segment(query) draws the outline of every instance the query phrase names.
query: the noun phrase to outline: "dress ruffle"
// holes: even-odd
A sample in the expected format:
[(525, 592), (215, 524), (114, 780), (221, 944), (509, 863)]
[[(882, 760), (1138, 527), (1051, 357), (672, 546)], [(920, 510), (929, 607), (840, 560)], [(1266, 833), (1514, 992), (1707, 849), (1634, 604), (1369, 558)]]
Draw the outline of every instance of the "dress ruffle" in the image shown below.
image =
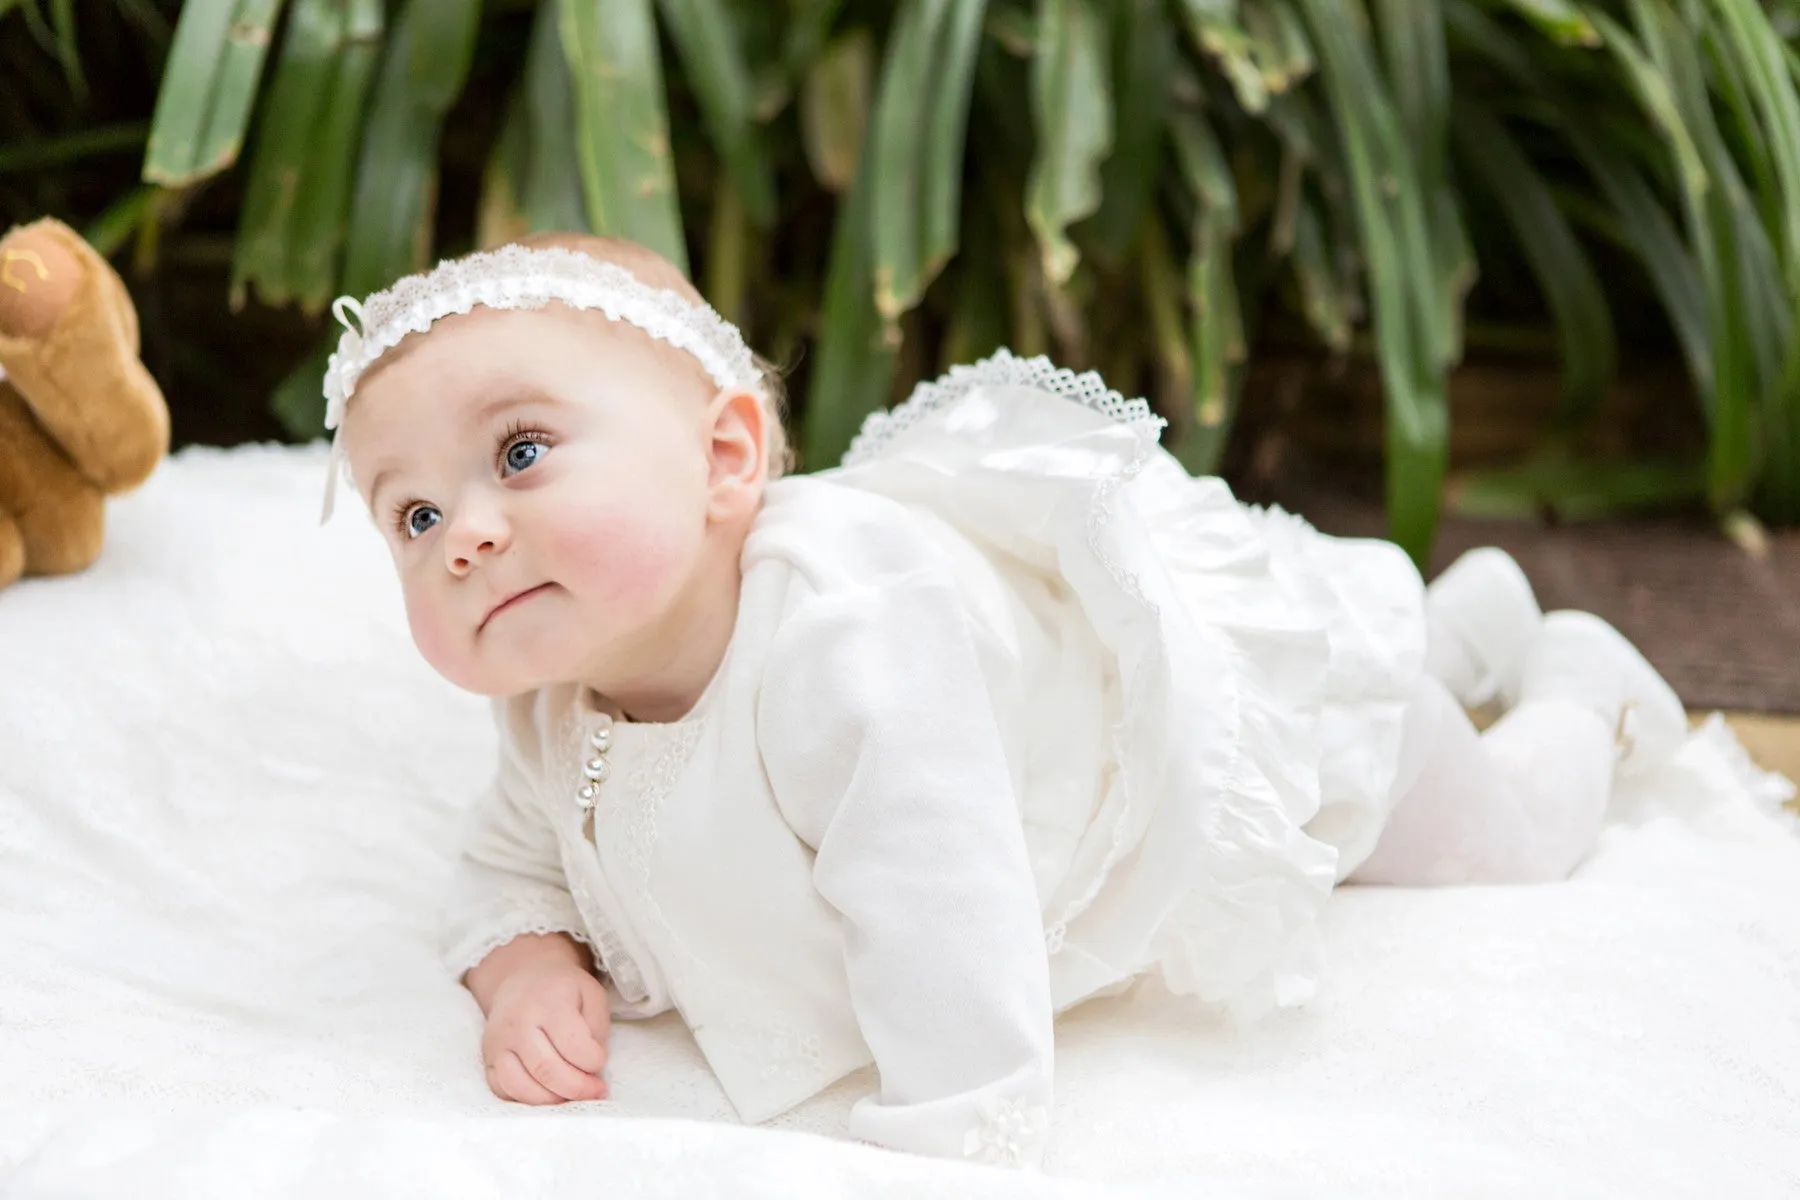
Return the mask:
[[(836, 475), (840, 483), (872, 490), (929, 511), (978, 545), (1061, 576), (1110, 656), (1120, 692), (1111, 733), (1112, 769), (1096, 814), (1044, 911), (1056, 1004), (1063, 1009), (1148, 971), (1160, 973), (1172, 989), (1251, 1014), (1310, 995), (1318, 969), (1317, 917), (1339, 875), (1340, 847), (1308, 830), (1325, 797), (1386, 793), (1394, 765), (1352, 772), (1346, 793), (1336, 741), (1359, 724), (1368, 674), (1339, 651), (1357, 644), (1342, 594), (1312, 558), (1313, 531), (1290, 518), (1241, 506), (1220, 480), (1192, 478), (1156, 444), (1157, 425), (1098, 381), (1004, 354), (920, 389), (926, 399), (884, 423)], [(1372, 641), (1364, 658), (1378, 661), (1383, 651)]]

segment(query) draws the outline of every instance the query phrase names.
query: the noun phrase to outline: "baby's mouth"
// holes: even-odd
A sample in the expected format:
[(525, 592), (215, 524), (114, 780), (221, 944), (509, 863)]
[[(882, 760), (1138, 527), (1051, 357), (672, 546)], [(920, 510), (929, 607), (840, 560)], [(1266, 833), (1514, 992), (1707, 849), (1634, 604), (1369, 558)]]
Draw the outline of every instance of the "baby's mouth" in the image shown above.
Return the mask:
[(481, 633), (496, 616), (551, 588), (554, 584), (546, 583), (513, 594), (490, 609), (482, 619), (476, 630), (477, 634)]

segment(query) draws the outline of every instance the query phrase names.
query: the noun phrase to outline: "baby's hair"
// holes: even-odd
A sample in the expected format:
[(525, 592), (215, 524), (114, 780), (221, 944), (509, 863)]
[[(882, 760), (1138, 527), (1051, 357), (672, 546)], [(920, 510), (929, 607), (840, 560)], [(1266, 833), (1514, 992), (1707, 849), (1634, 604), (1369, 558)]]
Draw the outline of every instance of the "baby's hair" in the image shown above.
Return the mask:
[[(549, 232), (525, 235), (513, 244), (535, 249), (564, 249), (624, 268), (644, 285), (670, 290), (696, 306), (707, 306), (707, 300), (680, 269), (654, 250), (626, 239), (585, 233)], [(767, 467), (770, 480), (783, 476), (791, 467), (791, 451), (784, 424), (786, 401), (785, 385), (779, 369), (760, 355), (752, 354), (759, 374), (768, 427)]]

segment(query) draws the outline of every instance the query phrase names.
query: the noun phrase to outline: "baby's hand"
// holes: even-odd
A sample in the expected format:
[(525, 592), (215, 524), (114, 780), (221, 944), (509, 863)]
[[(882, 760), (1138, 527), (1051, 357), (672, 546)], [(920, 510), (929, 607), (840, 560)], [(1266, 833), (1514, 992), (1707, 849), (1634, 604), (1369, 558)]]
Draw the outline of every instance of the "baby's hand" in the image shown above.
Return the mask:
[(610, 1090), (601, 1073), (606, 1063), (610, 1020), (607, 993), (595, 977), (576, 963), (555, 959), (523, 963), (495, 988), (481, 1045), (488, 1086), (499, 1098), (534, 1105), (554, 1105), (567, 1101), (607, 1099)]

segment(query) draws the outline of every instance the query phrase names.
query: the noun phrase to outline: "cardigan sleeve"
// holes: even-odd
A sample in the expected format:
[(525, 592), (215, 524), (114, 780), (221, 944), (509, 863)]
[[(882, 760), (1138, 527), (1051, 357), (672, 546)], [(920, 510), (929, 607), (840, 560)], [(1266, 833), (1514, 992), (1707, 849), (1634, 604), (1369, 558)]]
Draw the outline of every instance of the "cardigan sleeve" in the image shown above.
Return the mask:
[(566, 884), (555, 830), (541, 807), (532, 801), (523, 771), (505, 745), (495, 779), (475, 811), (454, 875), (445, 962), (459, 979), (496, 949), (524, 934), (566, 933), (587, 945), (589, 941), (584, 922)]
[(857, 1021), (880, 1074), (880, 1092), (857, 1103), (849, 1124), (852, 1137), (900, 1150), (1034, 1167), (1042, 1157), (1052, 1085), (1052, 1006), (1041, 916), (1011, 776), (971, 635), (955, 591), (941, 574), (925, 569), (882, 586), (811, 595), (797, 603), (770, 644), (759, 701), (758, 740), (777, 802), (791, 828), (814, 850), (813, 885), (840, 915), (848, 981)]

